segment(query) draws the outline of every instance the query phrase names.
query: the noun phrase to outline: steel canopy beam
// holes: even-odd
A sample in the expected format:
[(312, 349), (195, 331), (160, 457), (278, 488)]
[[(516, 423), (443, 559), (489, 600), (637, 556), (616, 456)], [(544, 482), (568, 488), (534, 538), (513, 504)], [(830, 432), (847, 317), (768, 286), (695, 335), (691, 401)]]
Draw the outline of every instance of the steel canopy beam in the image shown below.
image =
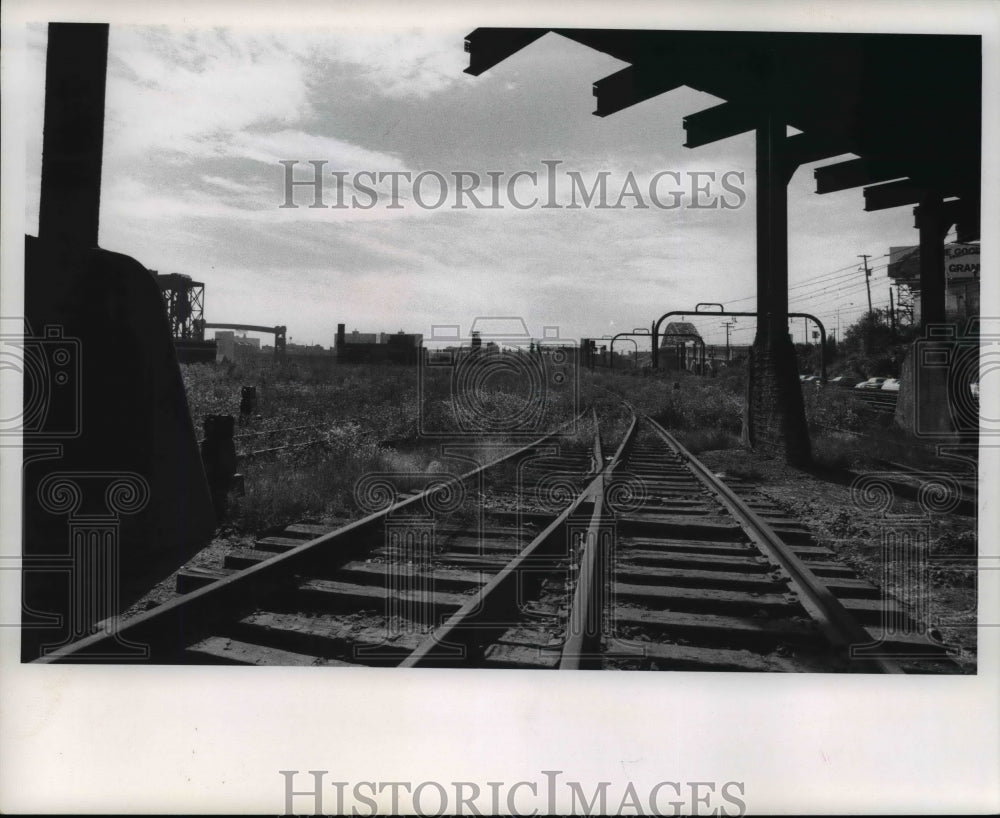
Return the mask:
[(827, 136), (817, 136), (811, 133), (799, 133), (785, 138), (785, 150), (786, 156), (792, 165), (792, 173), (798, 165), (807, 164), (851, 152), (851, 147), (846, 143), (836, 141)]
[[(928, 35), (597, 29), (486, 29), (472, 31), (465, 44), (471, 59), (467, 73), (478, 75), (549, 31), (632, 65), (596, 84), (597, 116), (605, 116), (681, 85), (732, 103), (734, 107), (691, 115), (687, 145), (701, 145), (751, 129), (736, 116), (722, 127), (712, 117), (728, 118), (742, 105), (795, 126), (804, 133), (786, 139), (789, 152), (795, 140), (811, 148), (800, 155), (799, 164), (848, 153), (879, 163), (890, 161), (901, 168), (870, 170), (854, 186), (908, 177), (926, 189), (951, 186), (949, 193), (977, 199), (980, 190), (982, 37), (971, 35)], [(819, 173), (821, 193), (845, 188), (853, 182), (840, 174), (858, 174), (861, 164)], [(956, 89), (961, 90), (963, 104), (955, 104)], [(947, 117), (927, 113), (947, 110)]]
[(543, 36), (549, 29), (512, 28), (500, 29), (479, 28), (467, 35), (464, 44), (464, 51), (470, 55), (470, 65), (463, 72), (475, 76), (480, 75)]
[(909, 179), (901, 180), (864, 188), (863, 192), (865, 200), (865, 211), (874, 211), (892, 208), (904, 205), (919, 203), (926, 194), (926, 190)]
[(663, 76), (662, 72), (649, 70), (635, 64), (594, 82), (593, 93), (597, 100), (597, 107), (593, 115), (604, 117), (664, 93), (677, 89), (685, 83), (678, 77)]
[[(978, 202), (964, 197), (956, 200), (951, 200), (943, 202), (943, 210), (946, 217), (951, 219), (951, 223), (955, 225), (957, 233), (956, 241), (960, 243), (966, 243), (979, 240), (981, 231), (980, 220), (981, 216)], [(915, 211), (915, 216), (918, 216), (919, 206)], [(919, 217), (915, 226), (919, 229)]]
[(899, 161), (859, 158), (817, 168), (814, 172), (817, 193), (822, 194), (845, 190), (864, 185), (870, 185), (906, 177), (908, 174)]
[(723, 139), (753, 130), (757, 127), (761, 114), (750, 106), (731, 102), (727, 102), (684, 117), (683, 124), (687, 136), (684, 147), (695, 148)]

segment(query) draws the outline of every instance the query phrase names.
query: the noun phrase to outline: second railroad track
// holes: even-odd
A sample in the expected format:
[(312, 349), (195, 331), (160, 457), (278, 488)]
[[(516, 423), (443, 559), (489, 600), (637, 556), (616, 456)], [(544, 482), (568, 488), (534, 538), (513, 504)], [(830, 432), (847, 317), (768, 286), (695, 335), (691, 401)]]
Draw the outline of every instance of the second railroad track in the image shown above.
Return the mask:
[(920, 622), (812, 539), (809, 530), (751, 487), (727, 485), (650, 418), (635, 416), (614, 452), (604, 452), (594, 413), (584, 414), (571, 435), (554, 433), (506, 451), (463, 473), (412, 475), (402, 480), (376, 474), (358, 484), (358, 501), (370, 514), (335, 531), (300, 523), (229, 554), (216, 569), (180, 573), (181, 597), (52, 652), (39, 662), (111, 662), (135, 659), (167, 664), (191, 664), (814, 672), (902, 672), (896, 660), (917, 657), (930, 664), (950, 662), (945, 648), (929, 641)]

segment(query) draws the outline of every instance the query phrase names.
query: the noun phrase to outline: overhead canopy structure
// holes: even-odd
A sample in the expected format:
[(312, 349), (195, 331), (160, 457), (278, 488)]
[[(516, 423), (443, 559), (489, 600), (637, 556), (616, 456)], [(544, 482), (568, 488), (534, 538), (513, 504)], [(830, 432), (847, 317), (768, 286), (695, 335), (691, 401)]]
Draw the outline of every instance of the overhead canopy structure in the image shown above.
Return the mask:
[(981, 37), (969, 35), (798, 33), (568, 29), (479, 29), (469, 34), (465, 45), (471, 61), (466, 72), (477, 76), (550, 31), (630, 63), (628, 67), (595, 82), (596, 115), (604, 117), (683, 85), (722, 98), (726, 102), (685, 117), (686, 146), (692, 148), (756, 129), (765, 110), (802, 132), (788, 140), (801, 164), (852, 152), (860, 157), (817, 170), (817, 192), (824, 193), (865, 185), (867, 210), (919, 202), (922, 190), (934, 190), (978, 205), (980, 185)]
[[(876, 210), (910, 204), (923, 205), (925, 221), (933, 209), (936, 223), (948, 218), (958, 229), (958, 242), (979, 239), (981, 128), (981, 37), (974, 35), (786, 33), (580, 29), (481, 29), (468, 34), (465, 46), (471, 60), (466, 72), (477, 76), (551, 31), (631, 64), (593, 84), (597, 116), (607, 116), (683, 85), (722, 98), (725, 102), (685, 117), (686, 147), (694, 148), (759, 128), (764, 117), (803, 132), (787, 138), (781, 149), (788, 178), (798, 165), (853, 153), (858, 157), (816, 169), (816, 192), (827, 193), (864, 186), (865, 209)], [(931, 280), (923, 289), (934, 302), (938, 288)], [(932, 322), (944, 317), (933, 305), (926, 312)]]
[[(757, 285), (758, 326), (752, 359), (759, 373), (750, 379), (763, 384), (750, 399), (756, 413), (766, 420), (791, 461), (807, 462), (809, 446), (792, 345), (787, 335), (787, 183), (800, 165), (852, 154), (858, 158), (839, 161), (815, 170), (817, 193), (828, 193), (863, 186), (867, 211), (914, 204), (921, 245), (922, 320), (927, 324), (944, 321), (943, 237), (953, 223), (962, 242), (979, 238), (981, 126), (981, 37), (966, 35), (791, 33), (576, 29), (478, 29), (467, 35), (465, 47), (471, 58), (466, 72), (476, 77), (551, 31), (630, 64), (593, 84), (597, 116), (607, 116), (684, 85), (720, 98), (724, 102), (685, 117), (686, 147), (694, 148), (753, 130), (756, 144)], [(788, 125), (801, 132), (788, 137)]]

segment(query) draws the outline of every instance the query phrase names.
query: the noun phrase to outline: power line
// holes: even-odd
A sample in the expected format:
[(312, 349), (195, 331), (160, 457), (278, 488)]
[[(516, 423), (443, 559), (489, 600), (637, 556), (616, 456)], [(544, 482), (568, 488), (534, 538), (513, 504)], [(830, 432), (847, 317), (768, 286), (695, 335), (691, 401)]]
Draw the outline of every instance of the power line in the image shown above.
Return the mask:
[(869, 312), (873, 311), (872, 310), (870, 284), (871, 270), (870, 272), (868, 265), (868, 260), (870, 256), (867, 254), (858, 254), (863, 259), (865, 276), (865, 280)]
[[(811, 287), (821, 283), (825, 286), (831, 286), (835, 281), (824, 281), (828, 279), (845, 280), (851, 277), (856, 269), (856, 264), (851, 264), (838, 269), (815, 275), (805, 280), (789, 286), (789, 292), (805, 287)], [(726, 304), (734, 304), (756, 299), (757, 295), (750, 295), (745, 297), (730, 299), (726, 300)], [(891, 254), (887, 253), (880, 256), (869, 257), (875, 259), (887, 258)], [(881, 269), (888, 266), (887, 264), (874, 269)], [(847, 270), (851, 270), (846, 274), (842, 274)]]

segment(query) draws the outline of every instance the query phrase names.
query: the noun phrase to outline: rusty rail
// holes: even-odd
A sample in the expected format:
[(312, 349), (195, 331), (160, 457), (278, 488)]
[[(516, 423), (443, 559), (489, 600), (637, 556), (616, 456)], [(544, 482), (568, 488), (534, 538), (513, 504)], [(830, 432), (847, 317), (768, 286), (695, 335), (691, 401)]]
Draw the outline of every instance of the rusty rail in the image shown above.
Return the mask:
[(634, 439), (638, 429), (638, 417), (633, 414), (632, 421), (622, 442), (597, 480), (592, 483), (594, 507), (581, 558), (577, 582), (567, 622), (568, 634), (559, 666), (559, 670), (577, 670), (586, 665), (590, 659), (596, 655), (602, 630), (603, 608), (603, 580), (606, 574), (601, 568), (606, 555), (600, 529), (604, 511), (604, 496), (607, 475), (612, 474), (620, 462), (623, 453)]
[(558, 437), (566, 428), (583, 417), (583, 412), (579, 417), (506, 455), (458, 476), (444, 477), (422, 491), (332, 532), (313, 539), (231, 576), (223, 578), (118, 625), (57, 649), (35, 661), (41, 663), (121, 661), (120, 643), (148, 647), (144, 660), (160, 663), (179, 663), (187, 646), (210, 632), (213, 627), (251, 609), (264, 596), (289, 587), (298, 573), (308, 572), (311, 567), (343, 565), (370, 548), (370, 540), (389, 515), (422, 503), (425, 499), (457, 482), (464, 483), (480, 479), (492, 468), (528, 455)]
[[(872, 643), (873, 639), (819, 579), (783, 541), (772, 528), (737, 495), (660, 425), (650, 418), (644, 418), (662, 439), (684, 459), (694, 475), (730, 512), (757, 547), (788, 573), (799, 593), (800, 603), (815, 620), (833, 646), (848, 651), (853, 646), (860, 646)], [(880, 658), (854, 659), (853, 669), (881, 673), (903, 673), (896, 663)]]

